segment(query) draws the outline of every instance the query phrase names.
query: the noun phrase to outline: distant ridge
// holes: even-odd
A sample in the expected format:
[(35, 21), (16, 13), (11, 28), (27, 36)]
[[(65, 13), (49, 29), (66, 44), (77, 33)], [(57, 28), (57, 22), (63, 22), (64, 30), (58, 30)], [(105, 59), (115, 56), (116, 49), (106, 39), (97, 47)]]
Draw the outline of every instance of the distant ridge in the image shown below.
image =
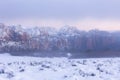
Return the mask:
[(87, 31), (82, 31), (78, 29), (75, 27), (67, 25), (63, 27), (62, 27), (58, 30), (52, 27), (40, 27), (24, 28), (20, 25), (16, 26), (7, 26), (1, 23), (0, 24), (0, 51), (3, 52), (20, 51), (64, 51), (72, 51), (79, 52), (84, 51), (88, 52), (95, 51), (113, 51), (120, 50), (120, 31), (112, 32), (103, 31), (99, 30), (96, 29), (92, 30), (85, 32)]

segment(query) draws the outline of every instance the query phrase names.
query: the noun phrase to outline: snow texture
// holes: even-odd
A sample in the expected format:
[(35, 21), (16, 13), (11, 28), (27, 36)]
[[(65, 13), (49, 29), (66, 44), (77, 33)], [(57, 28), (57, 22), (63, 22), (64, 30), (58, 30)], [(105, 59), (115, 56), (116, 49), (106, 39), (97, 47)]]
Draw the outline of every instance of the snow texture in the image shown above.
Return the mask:
[(120, 58), (99, 58), (81, 59), (75, 59), (61, 58), (43, 58), (27, 57), (23, 56), (25, 57), (10, 56), (9, 54), (0, 54), (0, 80), (120, 80)]

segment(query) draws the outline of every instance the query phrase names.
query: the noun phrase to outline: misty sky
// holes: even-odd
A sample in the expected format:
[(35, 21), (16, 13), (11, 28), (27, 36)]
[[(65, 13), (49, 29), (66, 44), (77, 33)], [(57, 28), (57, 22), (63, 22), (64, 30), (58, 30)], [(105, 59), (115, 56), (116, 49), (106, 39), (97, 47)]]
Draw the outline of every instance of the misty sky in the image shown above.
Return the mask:
[(49, 26), (58, 27), (66, 25), (76, 26), (80, 28), (81, 29), (87, 30), (95, 28), (105, 30), (120, 30), (120, 0), (0, 0), (0, 22), (9, 25), (15, 25), (20, 24), (26, 26)]

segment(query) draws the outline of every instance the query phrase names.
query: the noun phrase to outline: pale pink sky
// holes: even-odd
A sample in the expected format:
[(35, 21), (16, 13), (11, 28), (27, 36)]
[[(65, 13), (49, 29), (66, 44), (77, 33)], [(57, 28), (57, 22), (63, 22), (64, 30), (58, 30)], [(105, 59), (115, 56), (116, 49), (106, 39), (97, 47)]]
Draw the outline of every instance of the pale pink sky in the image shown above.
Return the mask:
[(108, 30), (112, 31), (116, 30), (120, 30), (120, 0), (0, 0), (0, 23), (3, 23), (9, 25), (16, 25), (20, 24), (24, 26), (49, 26), (58, 27), (56, 28), (66, 25), (76, 26), (78, 27), (82, 30), (99, 29), (104, 30)]
[(18, 19), (11, 20), (7, 20), (2, 22), (5, 23), (7, 25), (17, 25), (21, 24), (23, 26), (30, 27), (39, 26), (37, 27), (42, 26), (49, 26), (59, 28), (66, 25), (74, 26), (80, 28), (78, 29), (89, 31), (87, 30), (95, 29), (106, 30), (111, 31), (120, 30), (120, 20), (118, 19), (119, 20), (115, 19), (99, 19), (85, 18), (87, 19), (77, 20), (64, 20), (50, 19), (20, 19), (16, 20)]

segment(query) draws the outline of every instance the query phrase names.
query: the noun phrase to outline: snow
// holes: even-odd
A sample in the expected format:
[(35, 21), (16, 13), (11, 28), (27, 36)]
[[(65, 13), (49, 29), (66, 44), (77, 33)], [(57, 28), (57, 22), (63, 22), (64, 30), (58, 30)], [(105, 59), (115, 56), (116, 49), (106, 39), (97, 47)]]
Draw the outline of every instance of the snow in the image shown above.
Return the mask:
[(67, 56), (70, 57), (73, 55), (71, 53), (67, 53)]
[(120, 75), (119, 77), (120, 71), (120, 58), (99, 58), (81, 59), (69, 59), (64, 57), (62, 58), (43, 58), (29, 57), (23, 56), (25, 57), (12, 56), (7, 53), (5, 54), (0, 54), (0, 80), (120, 80)]

